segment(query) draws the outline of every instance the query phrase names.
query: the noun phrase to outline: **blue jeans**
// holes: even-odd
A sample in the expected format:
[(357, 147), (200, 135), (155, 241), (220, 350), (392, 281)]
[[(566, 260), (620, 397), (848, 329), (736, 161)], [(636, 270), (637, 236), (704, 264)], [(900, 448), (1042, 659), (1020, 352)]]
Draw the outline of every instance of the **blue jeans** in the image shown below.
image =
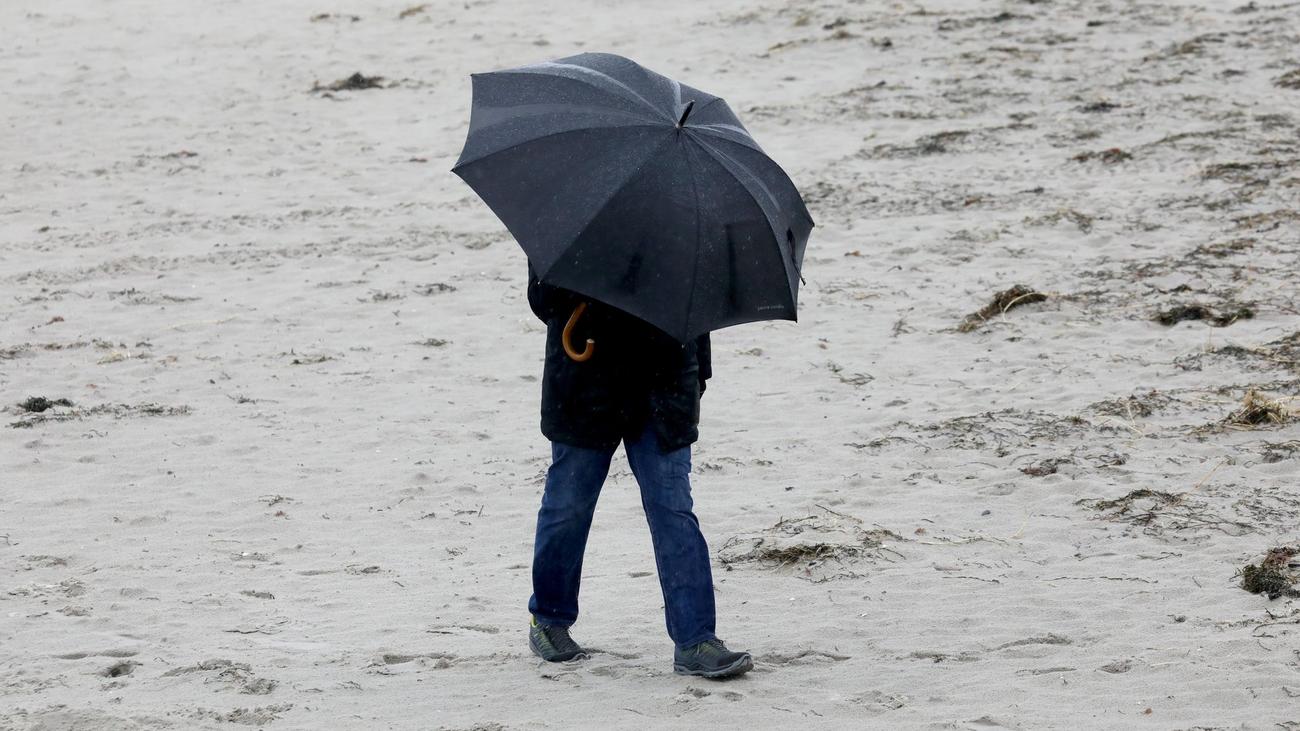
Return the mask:
[[(664, 599), (668, 634), (679, 647), (688, 647), (715, 637), (715, 607), (708, 549), (695, 515), (690, 490), (690, 447), (662, 453), (652, 428), (647, 428), (637, 440), (624, 442), (627, 457), (640, 488), (642, 503), (650, 528), (660, 584)], [(528, 607), (539, 623), (570, 626), (578, 617), (578, 596), (584, 552), (598, 496), (609, 469), (614, 450), (594, 450), (552, 442), (553, 463), (549, 469), (537, 523), (532, 572), (533, 592)]]

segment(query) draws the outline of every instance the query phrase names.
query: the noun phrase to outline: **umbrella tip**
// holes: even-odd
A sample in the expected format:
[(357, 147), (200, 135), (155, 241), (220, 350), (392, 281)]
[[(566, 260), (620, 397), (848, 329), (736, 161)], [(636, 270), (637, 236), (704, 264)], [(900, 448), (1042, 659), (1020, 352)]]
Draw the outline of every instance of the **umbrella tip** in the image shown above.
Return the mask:
[(696, 101), (691, 100), (686, 106), (677, 124), (677, 127), (683, 127)]

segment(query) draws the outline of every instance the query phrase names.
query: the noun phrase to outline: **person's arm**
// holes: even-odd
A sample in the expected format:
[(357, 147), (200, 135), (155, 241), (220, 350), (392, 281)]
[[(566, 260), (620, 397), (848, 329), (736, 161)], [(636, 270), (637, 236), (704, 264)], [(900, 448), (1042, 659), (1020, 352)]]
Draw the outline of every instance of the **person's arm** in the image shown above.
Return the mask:
[(712, 376), (711, 361), (711, 346), (710, 337), (707, 333), (698, 337), (696, 342), (698, 369), (698, 375), (701, 395), (705, 392), (706, 386), (706, 380)]
[(527, 294), (530, 307), (536, 316), (544, 323), (548, 323), (557, 316), (567, 316), (576, 304), (576, 298), (568, 291), (542, 283), (537, 276), (530, 261), (528, 267), (528, 285)]

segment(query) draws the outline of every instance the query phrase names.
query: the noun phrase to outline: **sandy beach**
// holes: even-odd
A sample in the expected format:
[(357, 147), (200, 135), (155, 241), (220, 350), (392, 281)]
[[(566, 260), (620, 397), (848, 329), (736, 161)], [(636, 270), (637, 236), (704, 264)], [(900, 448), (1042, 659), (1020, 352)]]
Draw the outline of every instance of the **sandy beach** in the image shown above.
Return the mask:
[[(1291, 588), (1300, 536), (1300, 2), (1106, 2), (1095, 0), (520, 2), (7, 1), (0, 8), (0, 172), (0, 729), (83, 731), (240, 728), (506, 730), (579, 728), (1078, 729), (1300, 729), (1300, 606)], [(694, 463), (695, 507), (713, 554), (720, 637), (755, 656), (755, 671), (728, 683), (675, 676), (638, 488), (620, 451), (602, 495), (587, 553), (577, 639), (595, 651), (585, 663), (543, 664), (526, 647), (532, 532), (550, 448), (537, 428), (544, 329), (527, 308), (524, 255), (491, 213), (450, 170), (466, 137), (471, 74), (585, 51), (610, 51), (726, 98), (765, 150), (791, 174), (818, 225), (807, 248), (799, 320), (719, 330)], [(1265, 561), (1281, 578), (1275, 598), (1243, 590), (1242, 569)]]

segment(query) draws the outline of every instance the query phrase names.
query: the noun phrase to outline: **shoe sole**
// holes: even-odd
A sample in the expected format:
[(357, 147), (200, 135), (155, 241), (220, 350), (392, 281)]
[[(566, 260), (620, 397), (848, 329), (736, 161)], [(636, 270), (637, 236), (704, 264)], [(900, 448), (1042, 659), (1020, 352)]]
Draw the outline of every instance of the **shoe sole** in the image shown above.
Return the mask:
[(674, 663), (674, 672), (679, 675), (698, 676), (708, 679), (718, 679), (742, 675), (753, 668), (752, 657), (746, 655), (729, 666), (715, 670), (692, 669)]

